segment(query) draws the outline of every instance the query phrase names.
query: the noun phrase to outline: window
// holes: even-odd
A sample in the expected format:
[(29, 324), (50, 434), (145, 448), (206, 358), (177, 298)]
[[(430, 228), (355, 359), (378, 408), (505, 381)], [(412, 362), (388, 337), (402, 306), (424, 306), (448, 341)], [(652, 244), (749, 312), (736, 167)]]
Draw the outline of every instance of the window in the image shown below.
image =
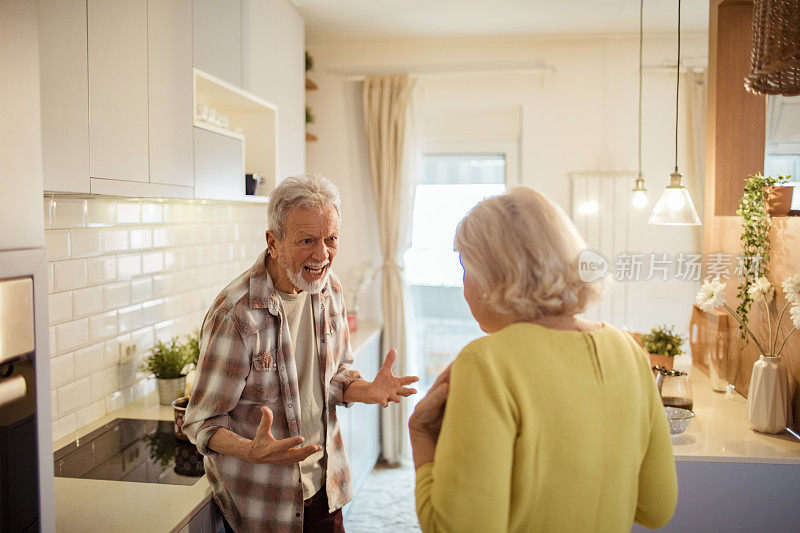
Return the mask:
[(421, 379), (420, 388), (426, 390), (464, 346), (482, 334), (471, 314), (462, 293), (463, 271), (453, 247), (456, 227), (469, 210), (484, 198), (502, 193), (505, 189), (510, 164), (508, 151), (496, 153), (427, 153), (423, 155), (421, 173), (416, 189), (412, 226), (412, 245), (405, 255), (406, 270), (413, 301), (416, 360)]

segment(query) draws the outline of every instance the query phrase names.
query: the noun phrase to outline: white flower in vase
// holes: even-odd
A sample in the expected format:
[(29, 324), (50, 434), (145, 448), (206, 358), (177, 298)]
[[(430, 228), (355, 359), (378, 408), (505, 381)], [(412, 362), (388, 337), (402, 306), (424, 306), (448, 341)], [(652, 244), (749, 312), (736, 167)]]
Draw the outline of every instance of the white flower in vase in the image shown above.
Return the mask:
[(793, 324), (796, 329), (800, 329), (800, 303), (792, 307), (790, 312), (791, 316), (791, 320)]
[(766, 277), (762, 276), (754, 281), (753, 285), (750, 286), (747, 291), (750, 297), (757, 302), (767, 304), (771, 303), (774, 297), (775, 291), (773, 287), (769, 282)]
[(782, 285), (788, 301), (791, 302), (800, 302), (800, 273), (796, 273), (796, 274), (785, 279), (782, 283)]
[(725, 304), (725, 284), (721, 282), (717, 277), (713, 280), (706, 280), (698, 293), (696, 298), (696, 302), (703, 311), (711, 311)]

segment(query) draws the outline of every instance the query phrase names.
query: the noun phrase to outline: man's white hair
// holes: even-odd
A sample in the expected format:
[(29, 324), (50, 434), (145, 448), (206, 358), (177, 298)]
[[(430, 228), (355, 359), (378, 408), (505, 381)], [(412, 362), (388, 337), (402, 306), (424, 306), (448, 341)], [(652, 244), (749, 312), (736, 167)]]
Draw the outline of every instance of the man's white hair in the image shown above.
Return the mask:
[(321, 210), (330, 205), (334, 206), (341, 221), (340, 200), (338, 188), (329, 180), (320, 174), (312, 173), (289, 177), (280, 182), (270, 195), (267, 210), (268, 227), (281, 242), (285, 236), (286, 222), (289, 211), (293, 208), (317, 209)]

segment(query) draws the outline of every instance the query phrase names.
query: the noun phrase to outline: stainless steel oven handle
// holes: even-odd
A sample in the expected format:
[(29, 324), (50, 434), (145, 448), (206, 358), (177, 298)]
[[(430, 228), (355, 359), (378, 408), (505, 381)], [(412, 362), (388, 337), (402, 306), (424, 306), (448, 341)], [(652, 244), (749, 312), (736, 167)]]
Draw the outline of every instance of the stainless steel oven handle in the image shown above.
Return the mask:
[(0, 407), (21, 399), (25, 397), (27, 393), (27, 387), (26, 382), (23, 376), (19, 375), (4, 380), (0, 380)]

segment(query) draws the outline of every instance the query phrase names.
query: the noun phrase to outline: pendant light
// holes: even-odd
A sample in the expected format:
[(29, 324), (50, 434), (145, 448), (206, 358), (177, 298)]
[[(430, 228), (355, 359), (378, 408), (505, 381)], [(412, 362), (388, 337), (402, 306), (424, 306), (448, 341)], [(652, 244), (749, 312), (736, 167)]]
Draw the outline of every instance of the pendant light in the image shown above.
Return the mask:
[(647, 223), (655, 225), (701, 225), (700, 220), (688, 190), (682, 183), (682, 175), (678, 170), (678, 122), (680, 75), (680, 34), (681, 0), (678, 0), (678, 27), (676, 80), (675, 145), (675, 159), (674, 170), (670, 177), (670, 181), (655, 206)]
[(642, 112), (642, 74), (643, 26), (643, 6), (644, 0), (640, 0), (639, 55), (639, 69), (638, 74), (639, 78), (638, 95), (638, 171), (632, 197), (632, 206), (636, 209), (640, 210), (646, 208), (648, 201), (644, 184), (644, 180), (642, 176)]

